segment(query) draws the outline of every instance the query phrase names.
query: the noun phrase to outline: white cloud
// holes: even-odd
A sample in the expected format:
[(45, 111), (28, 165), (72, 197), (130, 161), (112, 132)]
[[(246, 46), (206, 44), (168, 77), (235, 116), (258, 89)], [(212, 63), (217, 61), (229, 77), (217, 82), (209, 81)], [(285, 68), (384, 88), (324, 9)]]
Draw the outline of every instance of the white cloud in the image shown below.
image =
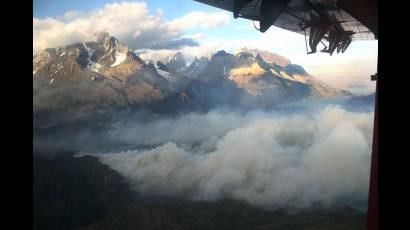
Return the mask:
[(57, 18), (57, 19), (65, 22), (74, 20), (82, 16), (83, 16), (84, 12), (79, 10), (75, 10), (71, 11), (68, 11), (62, 15), (58, 17)]
[(210, 42), (204, 43), (198, 46), (187, 46), (178, 50), (163, 49), (159, 50), (146, 49), (144, 50), (138, 51), (138, 55), (144, 60), (151, 60), (156, 61), (158, 60), (163, 61), (169, 57), (172, 56), (178, 52), (182, 53), (187, 63), (191, 63), (195, 57), (208, 57), (219, 50), (224, 49), (223, 43), (217, 43)]
[(153, 62), (159, 61), (163, 61), (167, 58), (175, 54), (176, 54), (177, 51), (173, 50), (165, 50), (167, 49), (159, 50), (151, 50), (147, 49), (149, 50), (138, 50), (137, 53), (139, 57), (146, 61), (155, 61)]
[(224, 13), (215, 13), (193, 12), (172, 21), (166, 21), (163, 16), (162, 10), (157, 10), (156, 15), (149, 15), (148, 5), (143, 2), (121, 2), (121, 3), (106, 4), (103, 8), (87, 12), (70, 11), (59, 17), (42, 19), (33, 18), (33, 53), (36, 53), (42, 49), (67, 45), (73, 43), (95, 40), (101, 32), (108, 32), (132, 48), (136, 49), (141, 48), (149, 48), (153, 49), (162, 48), (174, 48), (198, 45), (193, 38), (182, 38), (184, 30), (195, 28), (208, 28), (221, 25), (226, 25), (229, 21), (229, 17)]
[(141, 31), (137, 30), (136, 30), (132, 36), (134, 38), (139, 36), (140, 34), (141, 36)]
[(209, 28), (219, 26), (226, 25), (229, 23), (230, 17), (226, 12), (217, 12), (209, 14), (210, 13), (200, 12), (192, 12), (180, 18), (173, 20), (170, 24), (171, 28), (181, 29), (198, 28), (196, 27), (203, 28)]

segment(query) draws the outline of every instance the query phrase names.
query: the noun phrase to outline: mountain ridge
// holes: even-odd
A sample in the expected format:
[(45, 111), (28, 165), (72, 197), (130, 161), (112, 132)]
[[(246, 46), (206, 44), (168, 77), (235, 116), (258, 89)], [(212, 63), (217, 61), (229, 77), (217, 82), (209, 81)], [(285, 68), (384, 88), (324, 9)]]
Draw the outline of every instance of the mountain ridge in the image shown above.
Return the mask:
[(79, 124), (88, 124), (93, 126), (106, 123), (122, 110), (145, 110), (158, 116), (169, 116), (190, 112), (205, 112), (214, 108), (223, 107), (235, 109), (272, 109), (283, 103), (310, 98), (336, 97), (347, 92), (332, 88), (322, 83), (309, 74), (300, 66), (290, 63), (284, 66), (279, 63), (267, 61), (260, 53), (252, 54), (255, 50), (233, 54), (221, 50), (209, 57), (199, 57), (187, 66), (182, 53), (178, 53), (165, 62), (145, 62), (132, 50), (105, 32), (97, 42), (76, 43), (65, 47), (45, 49), (33, 57), (33, 116), (36, 121), (36, 128), (43, 130), (64, 126)]

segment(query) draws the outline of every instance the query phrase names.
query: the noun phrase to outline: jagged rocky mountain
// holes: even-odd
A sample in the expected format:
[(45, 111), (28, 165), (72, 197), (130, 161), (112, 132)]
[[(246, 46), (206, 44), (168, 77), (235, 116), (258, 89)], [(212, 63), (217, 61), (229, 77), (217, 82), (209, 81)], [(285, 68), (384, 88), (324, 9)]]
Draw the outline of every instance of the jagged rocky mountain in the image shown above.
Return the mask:
[(181, 52), (177, 52), (173, 57), (169, 57), (167, 61), (166, 66), (167, 68), (172, 69), (176, 71), (183, 71), (186, 67), (186, 63), (182, 53)]
[(146, 112), (152, 114), (145, 119), (153, 119), (157, 116), (174, 115), (191, 111), (204, 112), (217, 107), (226, 107), (236, 109), (270, 109), (282, 103), (309, 98), (330, 97), (346, 94), (346, 92), (329, 87), (312, 77), (300, 66), (293, 64), (285, 58), (266, 51), (242, 49), (234, 55), (221, 50), (209, 57), (197, 57), (188, 67), (182, 53), (178, 53), (162, 62), (142, 60), (134, 51), (122, 44), (115, 38), (105, 33), (95, 42), (78, 43), (64, 47), (47, 49), (33, 56), (33, 116), (35, 135), (49, 135), (51, 130), (66, 135), (75, 135), (77, 129), (86, 127), (91, 130), (115, 123), (122, 111)]
[(247, 53), (251, 54), (256, 57), (258, 55), (260, 55), (266, 62), (270, 63), (274, 63), (282, 67), (284, 67), (289, 64), (291, 64), (291, 61), (288, 59), (280, 55), (267, 51), (256, 49), (248, 49), (245, 47), (240, 49), (235, 53), (238, 54), (243, 53)]
[(194, 61), (188, 66), (186, 68), (183, 73), (188, 77), (194, 78), (199, 76), (202, 73), (209, 63), (209, 59), (205, 57), (199, 57), (201, 58), (195, 57)]
[[(311, 76), (300, 66), (293, 64), (288, 64), (283, 67), (277, 63), (267, 61), (258, 53), (255, 55), (250, 52), (243, 51), (234, 55), (223, 51), (219, 51), (211, 57), (208, 64), (203, 69), (201, 73), (193, 80), (189, 80), (185, 88), (194, 92), (194, 95), (201, 95), (200, 91), (206, 95), (199, 97), (208, 101), (214, 101), (216, 104), (225, 101), (225, 103), (233, 103), (239, 106), (243, 106), (251, 108), (268, 108), (281, 103), (308, 98), (323, 97), (332, 97), (347, 94), (346, 92), (332, 88), (320, 82)], [(267, 52), (264, 52), (265, 57)]]
[[(216, 105), (225, 103), (249, 106), (253, 105), (258, 106), (263, 105), (267, 107), (286, 101), (295, 100), (311, 97), (323, 97), (336, 96), (345, 93), (325, 85), (311, 76), (300, 66), (291, 63), (285, 58), (266, 51), (243, 49), (234, 55), (221, 51), (217, 52), (209, 59), (205, 57), (196, 58), (188, 67), (181, 52), (171, 57), (164, 63), (160, 61), (146, 63), (127, 47), (123, 45), (115, 38), (106, 33), (101, 36), (98, 42), (91, 42), (75, 44), (63, 48), (51, 49), (46, 49), (33, 57), (33, 74), (34, 108), (39, 110), (58, 107), (61, 103), (65, 107), (69, 104), (81, 104), (91, 102), (100, 102), (95, 106), (107, 105), (119, 107), (133, 105), (137, 105), (166, 100), (183, 92), (202, 101), (211, 100)], [(222, 94), (216, 98), (210, 92), (227, 94), (226, 98), (234, 97), (241, 99), (236, 102), (224, 99)], [(222, 101), (215, 101), (218, 97)], [(181, 102), (187, 101), (185, 97)], [(203, 106), (197, 103), (197, 107)]]

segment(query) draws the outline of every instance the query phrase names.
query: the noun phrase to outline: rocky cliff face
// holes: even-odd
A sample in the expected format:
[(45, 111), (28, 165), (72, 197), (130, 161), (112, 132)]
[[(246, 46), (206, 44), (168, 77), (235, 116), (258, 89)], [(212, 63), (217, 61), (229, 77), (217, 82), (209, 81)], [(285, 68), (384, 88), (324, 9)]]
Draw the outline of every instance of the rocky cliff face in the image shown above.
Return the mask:
[[(195, 75), (196, 79), (190, 82), (185, 86), (188, 91), (192, 91), (194, 95), (200, 94), (199, 98), (206, 98), (208, 103), (212, 101), (216, 103), (229, 103), (252, 108), (268, 108), (281, 103), (308, 98), (330, 97), (334, 97), (346, 94), (346, 92), (332, 88), (320, 82), (310, 75), (300, 66), (293, 64), (288, 64), (283, 67), (276, 63), (271, 63), (265, 60), (259, 53), (247, 52), (243, 50), (233, 55), (222, 50), (214, 54), (210, 59), (208, 63), (201, 66), (203, 69), (200, 74)], [(195, 69), (191, 68), (199, 63), (197, 58), (188, 69)]]
[(169, 58), (166, 64), (166, 67), (170, 69), (172, 69), (176, 71), (183, 71), (186, 67), (186, 63), (184, 58), (181, 52), (179, 52), (174, 55), (174, 56)]
[(118, 65), (122, 63), (126, 58), (130, 50), (129, 48), (120, 44), (116, 38), (112, 37), (110, 37), (108, 33), (105, 33), (100, 39), (98, 44), (93, 43), (89, 44), (95, 46), (95, 50), (91, 56), (91, 60), (99, 63), (105, 66), (109, 66), (113, 67)]
[(267, 51), (256, 49), (248, 49), (245, 47), (246, 48), (241, 48), (237, 53), (237, 55), (241, 53), (247, 53), (251, 54), (256, 57), (258, 55), (259, 55), (267, 62), (271, 64), (275, 64), (274, 63), (282, 67), (287, 66), (285, 65), (291, 64), (291, 61), (288, 59), (280, 55)]
[(47, 49), (33, 57), (33, 117), (36, 121), (35, 129), (40, 130), (60, 127), (81, 125), (85, 123), (97, 126), (106, 122), (106, 117), (111, 117), (118, 109), (133, 108), (140, 108), (146, 106), (155, 106), (167, 96), (170, 83), (154, 69), (147, 65), (127, 47), (121, 44), (114, 38), (105, 33), (98, 42), (90, 42), (53, 49)]
[(199, 58), (195, 57), (194, 61), (186, 68), (184, 72), (183, 72), (185, 76), (193, 78), (197, 77), (202, 73), (209, 63), (209, 59), (205, 57), (201, 57)]

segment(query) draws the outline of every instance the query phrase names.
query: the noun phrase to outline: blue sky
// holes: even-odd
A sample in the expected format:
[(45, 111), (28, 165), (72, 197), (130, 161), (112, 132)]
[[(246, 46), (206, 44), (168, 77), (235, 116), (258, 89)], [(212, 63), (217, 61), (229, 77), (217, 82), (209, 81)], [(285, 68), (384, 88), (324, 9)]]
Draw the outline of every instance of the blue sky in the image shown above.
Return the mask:
[[(51, 17), (55, 17), (63, 14), (68, 11), (77, 10), (83, 10), (88, 11), (101, 7), (108, 3), (121, 2), (123, 1), (97, 0), (86, 0), (88, 1), (80, 0), (33, 0), (33, 12), (34, 16), (40, 18)], [(172, 19), (179, 17), (192, 11), (200, 11), (213, 12), (217, 11), (213, 7), (209, 7), (203, 4), (194, 1), (188, 0), (149, 0), (145, 1), (148, 5), (152, 14), (157, 9), (163, 9), (167, 18)]]
[[(44, 19), (48, 17), (58, 17), (69, 11), (79, 10), (84, 11), (90, 11), (102, 7), (106, 4), (118, 2), (123, 2), (121, 1), (93, 0), (81, 1), (83, 0), (34, 0), (33, 15), (37, 18)], [(150, 14), (154, 14), (157, 9), (163, 10), (164, 18), (168, 20), (172, 20), (180, 17), (194, 11), (199, 11), (211, 13), (222, 11), (218, 9), (192, 0), (150, 0), (145, 1), (149, 7)], [(235, 29), (242, 26), (243, 27), (249, 25), (250, 21), (242, 19), (230, 21), (231, 26), (227, 27), (213, 28), (206, 31), (208, 36), (218, 36), (226, 39), (235, 38), (239, 35)], [(241, 37), (249, 37), (247, 38), (255, 37), (259, 32), (255, 30), (241, 30)], [(199, 33), (203, 30), (199, 29), (191, 29), (185, 32), (187, 35)]]
[[(157, 54), (167, 55), (180, 50), (188, 59), (221, 49), (233, 52), (242, 47), (258, 48), (277, 53), (289, 58), (293, 62), (301, 65), (312, 75), (330, 85), (351, 90), (359, 94), (371, 93), (374, 89), (374, 83), (370, 81), (370, 75), (376, 71), (377, 59), (377, 41), (355, 41), (343, 55), (329, 55), (322, 53), (306, 55), (304, 36), (273, 27), (263, 34), (253, 28), (252, 21), (241, 19), (233, 19), (232, 14), (228, 12), (190, 0), (154, 0), (141, 2), (131, 1), (125, 2), (121, 1), (73, 0), (33, 0), (33, 53), (48, 47), (67, 45), (69, 43), (92, 39), (92, 35), (102, 30), (106, 30), (133, 48), (143, 48), (154, 49)], [(170, 47), (172, 44), (180, 44), (182, 47)], [(193, 47), (194, 42), (197, 46)]]

